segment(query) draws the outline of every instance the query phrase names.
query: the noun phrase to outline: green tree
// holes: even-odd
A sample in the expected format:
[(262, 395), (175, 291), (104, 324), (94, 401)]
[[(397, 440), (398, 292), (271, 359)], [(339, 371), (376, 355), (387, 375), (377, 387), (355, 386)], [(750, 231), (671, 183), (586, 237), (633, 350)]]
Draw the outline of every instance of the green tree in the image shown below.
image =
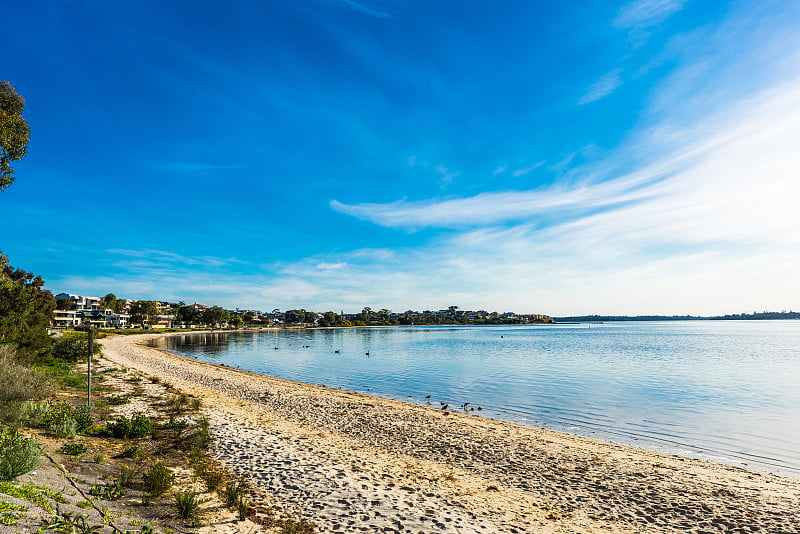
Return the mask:
[(56, 303), (56, 309), (61, 310), (74, 310), (76, 307), (76, 302), (69, 298), (59, 298), (55, 299)]
[(228, 324), (233, 327), (239, 327), (243, 325), (245, 321), (241, 315), (231, 315), (228, 321)]
[(242, 317), (245, 324), (252, 324), (254, 320), (255, 316), (255, 314), (251, 311), (247, 311), (243, 313)]
[(149, 324), (153, 324), (158, 311), (155, 302), (151, 301), (137, 301), (132, 303), (130, 308), (131, 322), (134, 324), (144, 325), (145, 323)]
[(227, 323), (230, 317), (230, 313), (226, 310), (218, 306), (213, 306), (202, 311), (200, 318), (202, 323), (213, 327), (225, 323)]
[(110, 293), (103, 297), (102, 307), (116, 312), (118, 311), (118, 300), (115, 294)]
[(201, 313), (199, 310), (192, 306), (183, 305), (179, 305), (178, 310), (177, 308), (176, 316), (181, 323), (188, 324), (194, 324), (199, 322)]
[(41, 277), (9, 265), (8, 258), (0, 252), (0, 343), (10, 343), (17, 346), (21, 354), (33, 360), (45, 359), (51, 350), (51, 341), (46, 330), (52, 321), (56, 301), (50, 291), (43, 289), (44, 282)]
[(24, 98), (17, 93), (11, 83), (7, 81), (0, 81), (0, 192), (14, 182), (14, 172), (10, 162), (21, 160), (27, 153), (27, 147), (30, 137), (30, 131), (27, 121), (21, 116), (25, 103)]

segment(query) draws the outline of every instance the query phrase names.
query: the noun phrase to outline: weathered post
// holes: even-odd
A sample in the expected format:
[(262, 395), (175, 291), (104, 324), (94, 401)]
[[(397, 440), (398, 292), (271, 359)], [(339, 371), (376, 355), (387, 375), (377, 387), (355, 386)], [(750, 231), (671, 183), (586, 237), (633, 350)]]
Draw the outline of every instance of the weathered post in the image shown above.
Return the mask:
[(94, 333), (94, 327), (90, 326), (88, 330), (88, 348), (87, 371), (87, 408), (91, 410), (91, 393), (92, 371), (91, 369), (93, 353)]

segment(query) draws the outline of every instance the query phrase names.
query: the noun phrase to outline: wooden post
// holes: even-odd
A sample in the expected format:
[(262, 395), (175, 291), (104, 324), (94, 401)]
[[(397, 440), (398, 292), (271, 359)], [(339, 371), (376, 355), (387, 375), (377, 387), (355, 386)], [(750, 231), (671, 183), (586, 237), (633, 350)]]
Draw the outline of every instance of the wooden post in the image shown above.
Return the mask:
[(94, 332), (94, 327), (90, 326), (88, 332), (88, 349), (87, 372), (87, 408), (91, 409), (91, 402), (92, 398), (91, 391), (92, 373), (91, 369), (93, 354)]

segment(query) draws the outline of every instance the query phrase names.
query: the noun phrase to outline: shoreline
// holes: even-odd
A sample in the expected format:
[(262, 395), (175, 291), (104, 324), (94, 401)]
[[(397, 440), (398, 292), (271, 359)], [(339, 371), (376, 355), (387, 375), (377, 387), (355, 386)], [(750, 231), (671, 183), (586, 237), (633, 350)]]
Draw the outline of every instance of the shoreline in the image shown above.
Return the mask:
[(142, 345), (143, 341), (167, 335), (185, 335), (189, 332), (104, 337), (105, 358), (171, 382), (180, 389), (204, 398), (215, 442), (212, 453), (230, 469), (249, 478), (259, 489), (273, 496), (274, 504), (290, 513), (302, 511), (303, 517), (317, 523), (320, 532), (573, 532), (577, 533), (678, 532), (800, 532), (800, 480), (671, 455), (457, 412), (444, 413), (431, 407), (274, 378), (187, 358)]

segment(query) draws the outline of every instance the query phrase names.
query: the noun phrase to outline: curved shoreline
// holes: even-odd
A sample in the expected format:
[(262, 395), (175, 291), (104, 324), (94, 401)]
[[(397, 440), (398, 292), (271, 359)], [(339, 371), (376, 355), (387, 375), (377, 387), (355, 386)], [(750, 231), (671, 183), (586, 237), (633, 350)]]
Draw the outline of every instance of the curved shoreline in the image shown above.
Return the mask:
[(216, 442), (213, 453), (229, 468), (244, 475), (273, 498), (275, 504), (288, 510), (302, 510), (304, 516), (317, 523), (321, 532), (699, 532), (800, 532), (800, 480), (659, 453), (460, 413), (447, 414), (425, 406), (273, 378), (182, 357), (139, 344), (165, 334), (146, 334), (127, 337), (118, 336), (102, 339), (107, 359), (164, 379), (180, 388), (203, 398)]

